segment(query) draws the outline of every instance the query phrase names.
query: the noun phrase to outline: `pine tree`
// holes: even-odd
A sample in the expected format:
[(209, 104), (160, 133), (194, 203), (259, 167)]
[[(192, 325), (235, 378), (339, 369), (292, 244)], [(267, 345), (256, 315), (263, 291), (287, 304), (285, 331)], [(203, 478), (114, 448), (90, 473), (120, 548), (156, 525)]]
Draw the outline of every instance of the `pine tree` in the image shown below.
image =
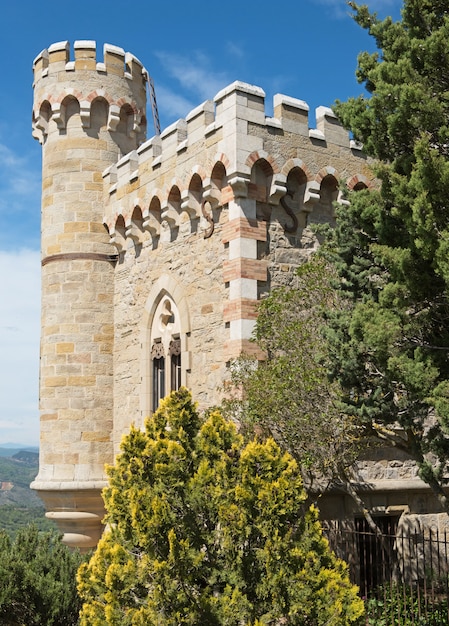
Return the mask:
[(369, 434), (403, 450), (417, 462), (421, 476), (433, 489), (445, 509), (449, 511), (448, 501), (443, 489), (449, 461), (449, 202), (449, 4), (447, 0), (405, 0), (401, 21), (380, 20), (365, 7), (350, 1), (355, 19), (376, 41), (378, 51), (372, 54), (364, 53), (359, 56), (357, 75), (369, 93), (335, 105), (336, 113), (355, 138), (363, 143), (365, 152), (376, 160), (373, 167), (380, 183), (379, 190), (352, 192), (349, 207), (340, 208), (332, 255), (339, 275), (339, 287), (348, 305), (333, 316), (329, 335), (332, 346), (333, 374), (344, 390), (344, 410), (357, 418)]
[(161, 626), (195, 625), (258, 626), (280, 623), (295, 625), (341, 625), (358, 623), (364, 606), (349, 581), (346, 565), (335, 557), (322, 535), (315, 509), (304, 510), (305, 495), (297, 463), (273, 441), (245, 443), (232, 424), (214, 411), (202, 422), (187, 390), (181, 389), (162, 402), (160, 408), (146, 423), (144, 432), (133, 428), (124, 439), (115, 466), (109, 469), (109, 485), (104, 493), (109, 529), (101, 540), (90, 562), (79, 570), (79, 589), (84, 601), (81, 624)]
[(81, 603), (77, 593), (76, 582), (77, 569), (84, 558), (78, 553), (70, 551), (61, 541), (59, 536), (54, 532), (40, 532), (34, 525), (18, 530), (17, 536), (13, 540), (4, 532), (0, 533), (0, 623), (6, 626), (73, 626), (77, 625)]

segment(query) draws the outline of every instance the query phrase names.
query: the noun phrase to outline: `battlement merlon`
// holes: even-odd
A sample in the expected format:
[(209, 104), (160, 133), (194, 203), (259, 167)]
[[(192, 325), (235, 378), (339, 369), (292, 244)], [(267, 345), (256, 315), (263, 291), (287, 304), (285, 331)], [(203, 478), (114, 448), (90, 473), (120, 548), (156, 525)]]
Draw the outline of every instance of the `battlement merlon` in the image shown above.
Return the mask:
[[(119, 177), (115, 165), (104, 172), (105, 192), (113, 193), (121, 188), (125, 189), (131, 180), (136, 180), (136, 172), (146, 171), (145, 180), (141, 180), (139, 184), (145, 184), (151, 176), (148, 170), (152, 170), (156, 179), (161, 168), (183, 155), (192, 155), (199, 146), (214, 146), (216, 150), (226, 155), (230, 164), (228, 171), (229, 176), (249, 175), (251, 166), (247, 161), (249, 154), (260, 151), (262, 135), (278, 135), (281, 142), (284, 135), (299, 135), (305, 150), (308, 145), (317, 150), (325, 150), (333, 145), (345, 148), (354, 156), (362, 156), (361, 147), (350, 141), (349, 133), (343, 128), (331, 109), (327, 107), (319, 107), (316, 111), (315, 129), (309, 122), (309, 105), (304, 101), (281, 94), (274, 95), (273, 100), (274, 117), (266, 115), (265, 92), (260, 87), (237, 81), (218, 92), (213, 100), (206, 101), (191, 111), (186, 117), (175, 122), (165, 129), (160, 136), (150, 138), (137, 149), (137, 171), (134, 159), (132, 166), (120, 168)], [(260, 133), (249, 132), (250, 125), (260, 128)], [(244, 136), (244, 141), (237, 141), (237, 135)]]
[(100, 74), (110, 74), (135, 80), (139, 79), (146, 80), (148, 76), (147, 71), (139, 60), (132, 53), (125, 52), (122, 48), (105, 43), (103, 47), (103, 61), (97, 63), (96, 54), (96, 42), (88, 40), (74, 41), (74, 59), (70, 59), (70, 45), (68, 41), (64, 41), (52, 44), (48, 49), (44, 49), (35, 59), (33, 63), (34, 78), (35, 82), (52, 74), (60, 72), (87, 71), (94, 71)]

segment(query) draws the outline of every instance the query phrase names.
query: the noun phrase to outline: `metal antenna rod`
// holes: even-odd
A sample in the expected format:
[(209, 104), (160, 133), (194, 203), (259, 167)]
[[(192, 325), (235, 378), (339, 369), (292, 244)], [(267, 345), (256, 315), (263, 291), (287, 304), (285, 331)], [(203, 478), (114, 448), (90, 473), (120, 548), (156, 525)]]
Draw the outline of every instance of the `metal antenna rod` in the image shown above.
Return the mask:
[(158, 111), (155, 90), (154, 83), (152, 78), (148, 73), (147, 80), (150, 100), (152, 112), (154, 128), (156, 135), (160, 135), (161, 131)]

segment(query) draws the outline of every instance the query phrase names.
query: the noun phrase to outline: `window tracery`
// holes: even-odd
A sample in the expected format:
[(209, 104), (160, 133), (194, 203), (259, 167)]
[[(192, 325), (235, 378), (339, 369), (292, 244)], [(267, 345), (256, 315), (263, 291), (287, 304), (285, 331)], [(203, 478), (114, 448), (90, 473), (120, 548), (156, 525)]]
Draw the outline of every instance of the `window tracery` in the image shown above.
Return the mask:
[(175, 303), (170, 296), (164, 294), (155, 310), (151, 332), (151, 352), (150, 357), (152, 373), (151, 378), (151, 405), (153, 413), (158, 408), (160, 401), (170, 391), (179, 389), (181, 385), (182, 373), (180, 327), (180, 316)]

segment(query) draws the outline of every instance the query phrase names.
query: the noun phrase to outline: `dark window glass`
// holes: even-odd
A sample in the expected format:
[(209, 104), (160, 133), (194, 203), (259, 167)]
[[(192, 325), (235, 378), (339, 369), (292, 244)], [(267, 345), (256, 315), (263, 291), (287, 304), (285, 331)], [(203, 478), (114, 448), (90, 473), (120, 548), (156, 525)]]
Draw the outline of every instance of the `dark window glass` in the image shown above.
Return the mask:
[(181, 354), (176, 355), (172, 354), (171, 357), (171, 390), (174, 391), (178, 390), (181, 386)]
[(181, 343), (180, 338), (176, 338), (171, 340), (169, 347), (169, 352), (171, 359), (171, 377), (170, 382), (172, 391), (178, 390), (181, 385)]
[(153, 397), (152, 408), (153, 412), (157, 410), (160, 401), (165, 395), (165, 357), (160, 357), (158, 358), (154, 358), (152, 362), (153, 364)]

